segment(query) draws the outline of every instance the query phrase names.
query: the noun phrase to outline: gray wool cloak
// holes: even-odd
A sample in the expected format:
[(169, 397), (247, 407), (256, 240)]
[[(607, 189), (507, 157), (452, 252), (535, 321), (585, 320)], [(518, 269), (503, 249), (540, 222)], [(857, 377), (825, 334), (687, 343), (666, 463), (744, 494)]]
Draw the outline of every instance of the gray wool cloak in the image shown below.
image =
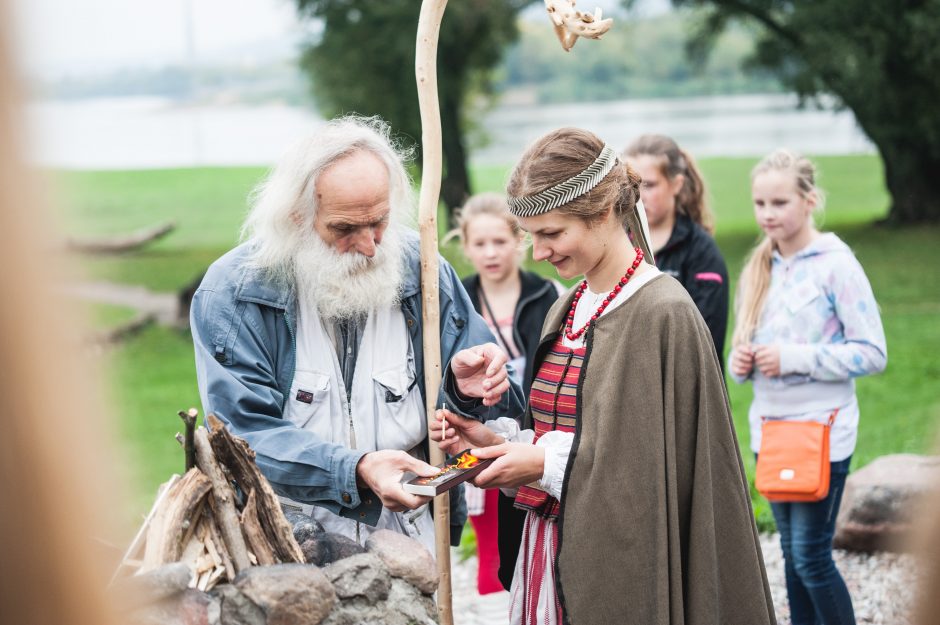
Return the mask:
[[(663, 274), (642, 287), (630, 299), (595, 322), (586, 334), (586, 355), (579, 384), (577, 429), (562, 489), (556, 569), (558, 592), (569, 625), (774, 625), (775, 616), (724, 382), (707, 326), (686, 291), (672, 278)], [(535, 370), (556, 337), (572, 301), (573, 290), (557, 302), (546, 319)], [(526, 414), (527, 427), (531, 427), (531, 413)]]

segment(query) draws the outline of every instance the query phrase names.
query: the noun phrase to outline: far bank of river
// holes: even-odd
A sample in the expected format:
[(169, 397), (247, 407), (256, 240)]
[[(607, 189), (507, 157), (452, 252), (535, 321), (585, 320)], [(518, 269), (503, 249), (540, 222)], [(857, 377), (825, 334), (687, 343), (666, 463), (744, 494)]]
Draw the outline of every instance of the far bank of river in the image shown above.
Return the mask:
[[(73, 169), (126, 169), (220, 165), (271, 165), (294, 140), (316, 129), (324, 120), (311, 110), (274, 104), (255, 106), (188, 106), (163, 98), (137, 97), (125, 98), (33, 102), (28, 108), (31, 138), (31, 160), (39, 165)], [(816, 155), (870, 153), (875, 149), (859, 129), (851, 112), (797, 108), (795, 96), (777, 94), (702, 97), (679, 99), (636, 100), (539, 106), (502, 105), (490, 110), (479, 125), (486, 134), (484, 145), (470, 147), (474, 163), (506, 165), (515, 161), (528, 143), (549, 130), (563, 126), (578, 126), (594, 131), (618, 149), (639, 134), (653, 132), (671, 135), (696, 156), (757, 156), (781, 146)]]

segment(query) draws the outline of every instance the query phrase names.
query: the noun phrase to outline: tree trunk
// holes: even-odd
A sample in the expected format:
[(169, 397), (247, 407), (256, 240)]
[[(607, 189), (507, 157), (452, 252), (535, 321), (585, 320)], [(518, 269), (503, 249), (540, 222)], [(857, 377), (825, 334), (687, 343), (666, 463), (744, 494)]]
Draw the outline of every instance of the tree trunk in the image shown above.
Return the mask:
[(889, 145), (878, 145), (883, 160), (886, 184), (892, 198), (892, 204), (886, 221), (892, 224), (935, 223), (940, 222), (940, 156), (929, 157), (929, 146), (917, 146), (898, 143)]
[(459, 89), (444, 90), (441, 95), (441, 109), (443, 152), (445, 167), (445, 173), (442, 181), (441, 196), (446, 206), (451, 222), (455, 210), (464, 204), (470, 193), (470, 186), (467, 162), (467, 156), (460, 127), (462, 94)]

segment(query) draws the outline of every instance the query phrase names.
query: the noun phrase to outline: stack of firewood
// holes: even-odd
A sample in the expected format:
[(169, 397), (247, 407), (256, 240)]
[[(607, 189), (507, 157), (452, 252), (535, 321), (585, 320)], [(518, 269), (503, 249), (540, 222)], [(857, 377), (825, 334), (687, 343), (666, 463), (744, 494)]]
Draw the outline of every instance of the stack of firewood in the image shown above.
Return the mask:
[(176, 475), (161, 487), (154, 505), (125, 555), (118, 573), (142, 573), (173, 562), (185, 562), (193, 574), (189, 586), (205, 592), (220, 583), (232, 581), (237, 574), (250, 566), (283, 563), (304, 562), (303, 554), (282, 511), (275, 493), (254, 462), (254, 454), (245, 441), (232, 435), (214, 415), (207, 415), (207, 428), (195, 428), (196, 410), (179, 413), (187, 424), (187, 436), (178, 436), (186, 449), (187, 471), (182, 477)]

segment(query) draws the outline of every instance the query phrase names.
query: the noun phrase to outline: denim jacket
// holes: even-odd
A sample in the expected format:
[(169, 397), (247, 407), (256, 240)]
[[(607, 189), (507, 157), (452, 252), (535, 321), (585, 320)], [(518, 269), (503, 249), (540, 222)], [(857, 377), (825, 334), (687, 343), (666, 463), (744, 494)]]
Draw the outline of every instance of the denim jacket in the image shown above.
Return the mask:
[[(365, 452), (322, 440), (281, 417), (295, 372), (297, 300), (293, 285), (277, 284), (246, 264), (250, 250), (245, 243), (225, 254), (210, 267), (192, 300), (191, 319), (199, 390), (205, 413), (213, 413), (227, 424), (232, 433), (245, 439), (256, 454), (256, 462), (277, 493), (297, 501), (320, 506), (342, 516), (375, 525), (381, 510), (381, 502), (370, 491), (357, 488), (356, 465)], [(485, 408), (481, 401), (461, 402), (445, 389), (454, 389), (448, 362), (462, 349), (494, 340), (483, 319), (476, 313), (453, 268), (440, 257), (439, 283), (441, 361), (445, 378), (438, 392), (438, 405), (445, 400), (450, 409), (481, 421), (522, 414), (523, 402), (521, 390), (514, 382), (497, 407)], [(420, 252), (417, 234), (409, 232), (405, 239), (401, 308), (411, 334), (418, 385), (425, 398), (420, 278)], [(466, 519), (466, 509), (461, 492), (454, 500), (451, 525), (461, 527)]]

